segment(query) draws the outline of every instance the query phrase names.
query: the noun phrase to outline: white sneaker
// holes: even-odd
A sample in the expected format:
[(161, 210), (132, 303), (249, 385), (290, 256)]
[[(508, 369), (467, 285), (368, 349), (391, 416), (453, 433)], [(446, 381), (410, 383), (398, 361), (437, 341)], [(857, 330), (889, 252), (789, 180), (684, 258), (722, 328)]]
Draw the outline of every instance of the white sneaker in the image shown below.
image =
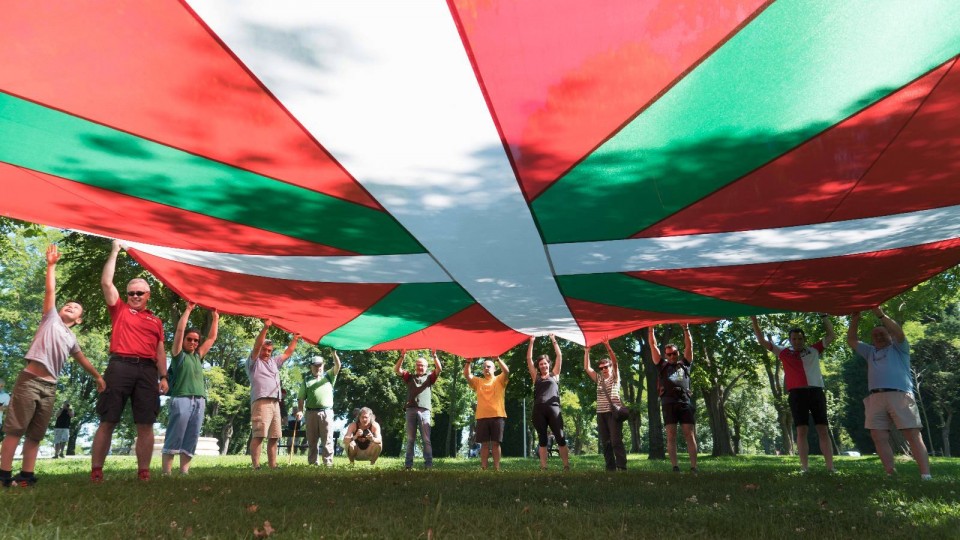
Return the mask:
[(932, 480), (932, 475), (930, 474), (922, 474), (921, 476), (921, 480), (924, 481)]

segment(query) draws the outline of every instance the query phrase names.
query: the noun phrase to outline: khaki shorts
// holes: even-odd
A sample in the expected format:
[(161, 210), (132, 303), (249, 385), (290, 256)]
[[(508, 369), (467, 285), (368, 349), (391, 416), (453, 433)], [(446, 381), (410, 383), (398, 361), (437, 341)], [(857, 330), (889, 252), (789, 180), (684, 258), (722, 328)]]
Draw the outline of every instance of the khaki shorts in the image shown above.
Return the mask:
[(357, 447), (355, 442), (352, 441), (348, 447), (348, 456), (354, 460), (375, 462), (382, 451), (382, 443), (371, 442), (364, 450)]
[(27, 439), (36, 442), (42, 441), (45, 435), (52, 416), (56, 391), (56, 383), (43, 380), (23, 370), (16, 381), (7, 410), (3, 418), (3, 429), (4, 435), (18, 437), (26, 435)]
[(894, 425), (898, 430), (922, 428), (921, 421), (917, 405), (912, 393), (896, 391), (869, 394), (863, 401), (865, 405), (865, 428), (872, 430), (890, 430)]
[(278, 439), (281, 437), (282, 423), (280, 415), (279, 401), (272, 398), (262, 398), (253, 402), (251, 409), (252, 438), (259, 438)]

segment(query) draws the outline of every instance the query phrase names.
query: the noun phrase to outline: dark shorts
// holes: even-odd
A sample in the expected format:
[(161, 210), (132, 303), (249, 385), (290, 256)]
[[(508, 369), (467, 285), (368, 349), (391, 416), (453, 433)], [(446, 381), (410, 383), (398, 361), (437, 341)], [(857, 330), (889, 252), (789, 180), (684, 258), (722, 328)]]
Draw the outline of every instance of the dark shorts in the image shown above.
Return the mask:
[(695, 424), (695, 410), (693, 404), (688, 402), (666, 402), (662, 404), (663, 421), (665, 425), (686, 424)]
[(476, 429), (475, 440), (479, 443), (493, 442), (502, 443), (505, 421), (504, 417), (487, 418), (477, 419), (476, 424)]
[(98, 398), (96, 410), (102, 422), (118, 423), (121, 419), (127, 400), (131, 400), (133, 416), (135, 424), (153, 424), (156, 420), (160, 406), (160, 397), (157, 368), (154, 362), (146, 360), (136, 362), (111, 358), (104, 374), (106, 389)]
[(806, 387), (793, 389), (789, 391), (788, 401), (793, 419), (794, 426), (808, 426), (812, 414), (814, 424), (819, 425), (828, 425), (825, 394), (823, 388), (815, 387)]

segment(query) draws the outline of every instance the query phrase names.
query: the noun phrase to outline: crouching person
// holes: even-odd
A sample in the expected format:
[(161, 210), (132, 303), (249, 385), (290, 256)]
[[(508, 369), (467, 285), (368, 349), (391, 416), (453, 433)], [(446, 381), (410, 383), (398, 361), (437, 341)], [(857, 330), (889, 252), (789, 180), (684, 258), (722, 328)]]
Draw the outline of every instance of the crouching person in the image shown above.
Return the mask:
[(355, 421), (350, 424), (344, 437), (344, 442), (351, 465), (357, 460), (369, 460), (372, 466), (376, 462), (382, 450), (382, 441), (380, 425), (375, 420), (375, 416), (370, 408), (364, 407), (360, 411)]

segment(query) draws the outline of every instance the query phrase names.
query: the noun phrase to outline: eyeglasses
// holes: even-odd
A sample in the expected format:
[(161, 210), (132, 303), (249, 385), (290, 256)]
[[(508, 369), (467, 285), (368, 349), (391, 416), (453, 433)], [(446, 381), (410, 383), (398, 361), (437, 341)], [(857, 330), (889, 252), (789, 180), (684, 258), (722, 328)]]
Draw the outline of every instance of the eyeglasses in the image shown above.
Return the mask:
[(140, 297), (149, 294), (149, 291), (127, 291), (126, 293), (128, 297), (135, 297), (133, 296)]
[(677, 356), (679, 355), (679, 351), (675, 350), (673, 351), (666, 352), (666, 355), (669, 356)]
[(189, 338), (184, 338), (184, 341), (187, 342), (193, 342), (197, 343), (200, 341), (199, 338), (191, 338), (187, 337)]

